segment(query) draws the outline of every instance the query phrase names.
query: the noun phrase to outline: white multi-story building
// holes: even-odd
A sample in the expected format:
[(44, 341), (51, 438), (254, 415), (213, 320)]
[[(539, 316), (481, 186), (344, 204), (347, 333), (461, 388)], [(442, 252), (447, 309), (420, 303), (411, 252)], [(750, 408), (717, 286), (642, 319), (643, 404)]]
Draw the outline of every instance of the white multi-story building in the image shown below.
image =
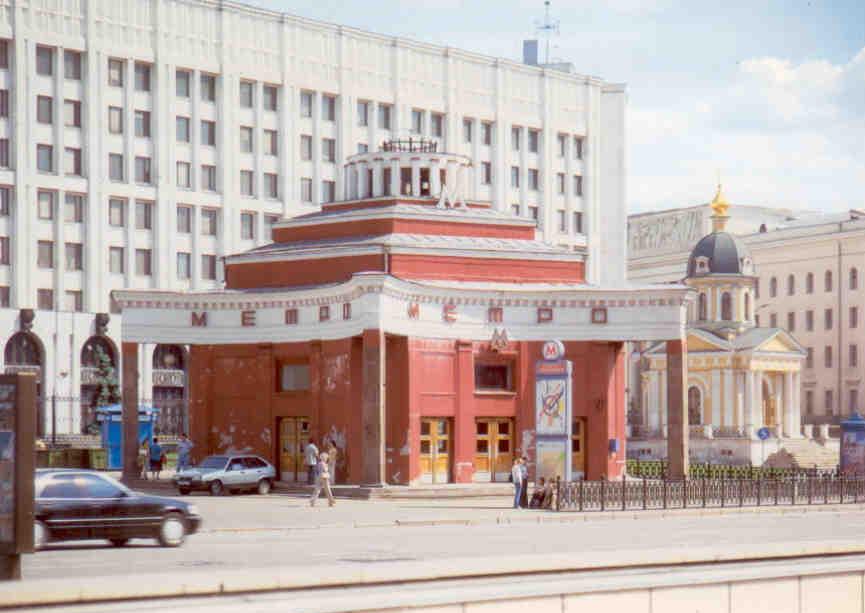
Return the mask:
[[(269, 241), (269, 225), (278, 218), (306, 212), (345, 193), (342, 164), (350, 154), (376, 150), (385, 139), (420, 136), (438, 141), (438, 150), (466, 155), (474, 162), (468, 176), (468, 197), (493, 202), (496, 208), (536, 219), (545, 238), (586, 251), (587, 280), (614, 282), (625, 279), (624, 87), (573, 73), (568, 66), (537, 66), (379, 35), (217, 0), (35, 0), (6, 3), (0, 10), (0, 328), (4, 370), (35, 369), (40, 379), (39, 431), (44, 434), (81, 432), (91, 421), (99, 356), (119, 363), (119, 315), (110, 303), (109, 291), (119, 288), (207, 289), (221, 285), (220, 257)], [(183, 347), (148, 347), (141, 354), (142, 396), (159, 404), (183, 404), (185, 384)]]

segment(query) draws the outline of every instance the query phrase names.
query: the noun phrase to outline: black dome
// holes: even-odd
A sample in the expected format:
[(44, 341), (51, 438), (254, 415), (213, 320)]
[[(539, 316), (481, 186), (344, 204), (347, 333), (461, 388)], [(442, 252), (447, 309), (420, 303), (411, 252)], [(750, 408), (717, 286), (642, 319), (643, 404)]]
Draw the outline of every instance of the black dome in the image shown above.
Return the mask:
[[(726, 232), (714, 232), (701, 239), (694, 248), (689, 258), (687, 276), (691, 277), (715, 274), (728, 274), (732, 275), (753, 274), (750, 265), (751, 260), (749, 252), (743, 243), (736, 237)], [(707, 268), (698, 271), (697, 258), (707, 258)], [(745, 259), (749, 263), (747, 272), (745, 268)]]

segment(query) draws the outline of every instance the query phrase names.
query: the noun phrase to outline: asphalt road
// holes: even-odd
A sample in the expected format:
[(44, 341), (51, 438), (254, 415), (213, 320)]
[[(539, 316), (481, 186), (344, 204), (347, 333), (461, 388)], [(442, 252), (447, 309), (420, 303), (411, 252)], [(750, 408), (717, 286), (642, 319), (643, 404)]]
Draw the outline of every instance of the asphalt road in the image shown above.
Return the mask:
[[(289, 573), (292, 567), (318, 565), (362, 565), (405, 560), (418, 561), (464, 557), (514, 556), (518, 554), (667, 549), (764, 543), (846, 543), (865, 540), (865, 511), (852, 507), (843, 510), (801, 513), (753, 513), (709, 516), (687, 515), (659, 517), (629, 513), (614, 519), (548, 513), (510, 510), (505, 499), (444, 501), (340, 501), (332, 510), (325, 505), (310, 509), (306, 499), (276, 495), (265, 497), (194, 497), (205, 520), (202, 533), (192, 535), (181, 549), (162, 549), (149, 540), (132, 541), (130, 546), (117, 549), (102, 542), (60, 543), (24, 559), (25, 578), (80, 577), (88, 581), (153, 572), (183, 572), (187, 569), (229, 569), (281, 568)], [(474, 525), (458, 525), (466, 521), (478, 522)]]

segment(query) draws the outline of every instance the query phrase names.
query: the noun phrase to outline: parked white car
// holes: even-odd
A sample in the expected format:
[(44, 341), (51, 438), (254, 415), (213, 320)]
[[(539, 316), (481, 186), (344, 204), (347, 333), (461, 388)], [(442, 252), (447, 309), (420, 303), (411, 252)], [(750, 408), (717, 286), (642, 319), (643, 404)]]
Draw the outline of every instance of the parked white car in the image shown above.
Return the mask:
[(181, 495), (186, 495), (195, 490), (205, 490), (216, 496), (225, 492), (254, 491), (263, 496), (270, 492), (276, 477), (276, 469), (268, 462), (259, 456), (253, 455), (216, 455), (207, 457), (197, 466), (181, 471), (172, 478)]

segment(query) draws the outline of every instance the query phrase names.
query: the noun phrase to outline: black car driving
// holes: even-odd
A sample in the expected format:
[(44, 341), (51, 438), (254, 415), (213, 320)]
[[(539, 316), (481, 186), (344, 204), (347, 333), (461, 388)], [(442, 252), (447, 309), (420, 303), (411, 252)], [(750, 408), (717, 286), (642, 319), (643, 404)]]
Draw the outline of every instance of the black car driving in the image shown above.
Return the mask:
[(35, 498), (34, 544), (37, 549), (52, 541), (73, 540), (106, 539), (116, 546), (123, 546), (132, 538), (155, 538), (163, 547), (174, 547), (181, 545), (188, 534), (196, 533), (202, 523), (196, 506), (179, 500), (134, 492), (108, 475), (93, 471), (70, 469), (40, 469), (36, 471)]

